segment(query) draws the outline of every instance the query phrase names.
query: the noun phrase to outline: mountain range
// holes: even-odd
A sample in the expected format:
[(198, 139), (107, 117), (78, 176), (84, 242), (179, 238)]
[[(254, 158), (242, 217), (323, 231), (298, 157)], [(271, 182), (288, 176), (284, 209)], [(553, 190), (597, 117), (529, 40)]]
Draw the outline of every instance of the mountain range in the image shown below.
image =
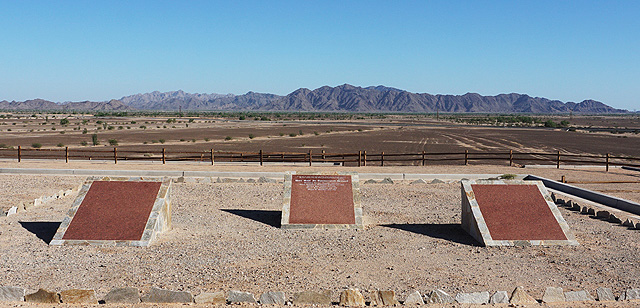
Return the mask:
[(586, 100), (579, 103), (560, 101), (514, 93), (485, 96), (475, 93), (469, 93), (462, 95), (435, 95), (424, 93), (414, 93), (394, 88), (382, 86), (360, 87), (346, 84), (334, 87), (325, 86), (312, 90), (305, 88), (300, 88), (285, 96), (265, 93), (249, 92), (241, 95), (227, 94), (193, 94), (182, 91), (162, 92), (155, 91), (150, 93), (137, 94), (102, 102), (93, 102), (89, 101), (57, 103), (41, 99), (28, 100), (22, 102), (10, 101), (0, 101), (0, 110), (56, 110), (99, 111), (153, 110), (168, 111), (261, 111), (326, 112), (407, 113), (432, 113), (436, 112), (471, 113), (624, 113), (629, 111), (615, 108), (598, 101)]

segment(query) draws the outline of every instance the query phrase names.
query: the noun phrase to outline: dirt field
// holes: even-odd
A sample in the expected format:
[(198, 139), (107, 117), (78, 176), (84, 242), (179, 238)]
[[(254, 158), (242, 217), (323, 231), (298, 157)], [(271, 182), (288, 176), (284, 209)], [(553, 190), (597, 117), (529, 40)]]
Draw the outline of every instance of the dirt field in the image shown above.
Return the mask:
[[(0, 119), (0, 147), (18, 147), (29, 148), (38, 143), (44, 148), (58, 148), (67, 146), (73, 149), (101, 149), (113, 147), (108, 140), (115, 140), (120, 150), (157, 151), (164, 147), (168, 151), (205, 151), (209, 150), (255, 152), (262, 150), (269, 152), (319, 152), (323, 150), (329, 153), (356, 153), (361, 150), (370, 153), (398, 153), (484, 151), (507, 151), (512, 150), (516, 152), (541, 151), (581, 154), (609, 154), (640, 157), (640, 136), (636, 133), (613, 134), (604, 132), (570, 131), (566, 129), (504, 127), (494, 127), (456, 124), (425, 117), (406, 115), (390, 115), (380, 119), (270, 121), (225, 119), (219, 118), (182, 118), (174, 119), (165, 117), (105, 118), (96, 118), (86, 115), (52, 115), (47, 119), (22, 115), (21, 119), (9, 118)], [(595, 127), (606, 124), (610, 127), (640, 127), (640, 119), (633, 117), (573, 117), (571, 121)], [(12, 151), (0, 149), (0, 155), (7, 157), (16, 155)], [(97, 135), (100, 145), (92, 146), (92, 134)], [(61, 125), (60, 120), (68, 116), (69, 124)]]
[[(562, 213), (580, 243), (578, 247), (481, 247), (460, 228), (460, 183), (410, 185), (408, 181), (394, 184), (365, 184), (361, 185), (366, 229), (361, 231), (283, 230), (279, 228), (283, 184), (203, 184), (189, 183), (173, 184), (173, 229), (148, 248), (57, 247), (46, 245), (75, 197), (63, 198), (25, 212), (0, 219), (1, 285), (18, 285), (33, 293), (39, 287), (60, 291), (72, 288), (94, 288), (100, 298), (113, 287), (134, 286), (145, 291), (152, 287), (189, 291), (193, 293), (235, 289), (259, 293), (268, 290), (283, 290), (290, 299), (294, 291), (328, 289), (334, 291), (333, 299), (337, 302), (340, 289), (355, 287), (362, 290), (393, 289), (401, 300), (414, 288), (424, 294), (438, 287), (452, 294), (459, 292), (511, 290), (520, 284), (538, 300), (547, 286), (558, 286), (568, 290), (593, 290), (600, 286), (611, 287), (617, 295), (624, 289), (640, 287), (640, 244), (640, 232), (561, 208)], [(499, 166), (411, 167), (365, 167), (361, 168), (272, 166), (215, 166), (215, 171), (352, 170), (363, 172), (454, 173), (531, 173), (556, 179), (562, 175), (574, 181), (605, 180), (638, 180), (639, 173), (618, 169), (605, 173), (600, 169), (585, 170), (522, 169)], [(43, 195), (81, 183), (85, 178), (69, 176), (16, 176), (0, 175), (0, 194), (2, 203), (21, 199), (24, 190)], [(73, 163), (73, 168), (141, 170), (158, 168), (152, 164), (133, 164), (117, 165), (97, 163)], [(594, 189), (635, 191), (625, 193), (629, 199), (640, 201), (638, 186), (621, 186), (585, 184)], [(179, 170), (211, 170), (213, 167), (194, 164), (167, 164), (165, 168)], [(32, 168), (69, 168), (63, 163), (34, 162), (18, 166)], [(0, 167), (16, 167), (16, 162), (0, 162)]]

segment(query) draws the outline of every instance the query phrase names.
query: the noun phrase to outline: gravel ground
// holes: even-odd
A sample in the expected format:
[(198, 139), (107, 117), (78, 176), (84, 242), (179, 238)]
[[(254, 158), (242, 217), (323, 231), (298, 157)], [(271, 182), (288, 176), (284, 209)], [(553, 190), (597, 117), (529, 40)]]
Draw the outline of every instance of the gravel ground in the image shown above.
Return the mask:
[[(410, 185), (407, 181), (394, 184), (361, 184), (366, 230), (281, 230), (279, 226), (283, 184), (251, 184), (247, 183), (207, 184), (185, 183), (173, 184), (173, 229), (161, 235), (158, 241), (147, 248), (75, 246), (52, 247), (47, 244), (76, 195), (56, 200), (22, 213), (0, 218), (0, 285), (24, 286), (29, 294), (41, 288), (59, 291), (74, 288), (95, 289), (100, 299), (113, 287), (132, 286), (145, 291), (153, 287), (191, 291), (195, 296), (201, 292), (235, 289), (257, 293), (269, 290), (282, 290), (289, 296), (298, 291), (326, 289), (334, 290), (334, 301), (338, 301), (339, 290), (352, 286), (363, 290), (394, 289), (401, 300), (414, 288), (424, 294), (438, 287), (450, 293), (482, 291), (511, 290), (519, 285), (539, 299), (547, 286), (558, 286), (568, 290), (594, 290), (600, 286), (611, 287), (617, 295), (624, 289), (640, 287), (640, 232), (560, 208), (581, 245), (576, 247), (481, 247), (460, 228), (460, 183)], [(17, 195), (29, 185), (29, 197), (72, 187), (84, 181), (84, 177), (64, 176), (30, 176), (0, 175), (0, 194), (2, 202), (13, 202), (23, 197)], [(531, 169), (532, 173), (556, 179), (565, 174), (576, 180), (637, 179), (636, 174), (617, 169), (609, 173), (579, 170)], [(473, 167), (474, 173), (514, 173), (523, 169)], [(399, 172), (394, 169), (377, 168), (360, 172)], [(638, 193), (628, 193), (628, 198), (638, 200)], [(448, 173), (432, 168), (430, 173)], [(607, 184), (605, 190), (619, 189)], [(605, 307), (593, 302), (589, 307)], [(635, 190), (626, 186), (618, 190)], [(589, 184), (591, 189), (598, 189), (597, 185)]]

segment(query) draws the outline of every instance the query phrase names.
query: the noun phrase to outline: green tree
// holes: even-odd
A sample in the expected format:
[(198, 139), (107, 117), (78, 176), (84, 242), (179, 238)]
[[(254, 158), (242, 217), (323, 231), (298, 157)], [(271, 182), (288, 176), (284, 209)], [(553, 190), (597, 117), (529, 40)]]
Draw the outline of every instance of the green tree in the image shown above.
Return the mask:
[(98, 137), (97, 134), (92, 134), (92, 143), (95, 147), (95, 145), (99, 145)]

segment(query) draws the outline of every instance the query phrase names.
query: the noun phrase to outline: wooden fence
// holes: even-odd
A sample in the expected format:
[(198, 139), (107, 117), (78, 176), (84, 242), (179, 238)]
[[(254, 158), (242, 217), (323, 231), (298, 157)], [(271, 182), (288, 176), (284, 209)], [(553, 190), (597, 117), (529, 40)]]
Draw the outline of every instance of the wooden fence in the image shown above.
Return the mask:
[(423, 151), (418, 153), (374, 153), (363, 151), (355, 153), (330, 153), (309, 151), (305, 153), (279, 152), (243, 152), (215, 151), (211, 149), (207, 151), (181, 151), (169, 152), (163, 148), (159, 150), (124, 150), (114, 147), (109, 149), (71, 148), (44, 149), (26, 148), (19, 147), (12, 149), (0, 149), (0, 158), (9, 159), (15, 159), (19, 162), (25, 159), (52, 159), (69, 161), (74, 160), (112, 160), (115, 164), (119, 161), (160, 161), (164, 164), (168, 161), (188, 161), (209, 162), (213, 164), (217, 162), (237, 162), (258, 163), (262, 165), (266, 163), (307, 163), (311, 165), (315, 163), (331, 163), (350, 166), (363, 166), (414, 165), (463, 164), (492, 162), (492, 164), (507, 164), (511, 167), (515, 164), (529, 164), (539, 162), (554, 163), (558, 169), (561, 164), (576, 164), (603, 165), (608, 172), (609, 166), (623, 166), (640, 167), (640, 158), (622, 156), (604, 155), (589, 155), (554, 152), (516, 152), (512, 150), (506, 151), (484, 152), (430, 152)]

